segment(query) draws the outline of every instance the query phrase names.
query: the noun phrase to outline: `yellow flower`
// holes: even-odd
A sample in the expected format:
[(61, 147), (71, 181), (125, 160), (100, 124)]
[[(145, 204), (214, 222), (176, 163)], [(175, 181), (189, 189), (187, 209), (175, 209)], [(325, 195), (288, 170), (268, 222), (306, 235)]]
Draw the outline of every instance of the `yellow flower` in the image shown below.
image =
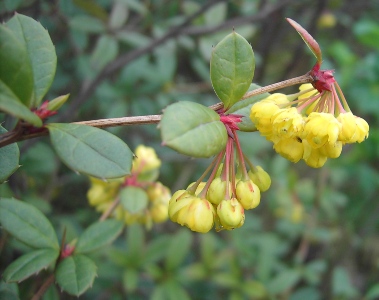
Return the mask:
[(339, 135), (338, 139), (344, 143), (353, 143), (357, 142), (361, 143), (365, 139), (368, 137), (369, 130), (369, 126), (367, 122), (363, 119), (354, 115), (350, 112), (345, 113), (338, 114), (337, 120), (339, 120), (342, 125), (342, 128)]
[(308, 117), (306, 123), (304, 127), (304, 136), (312, 148), (316, 149), (322, 147), (326, 143), (333, 144), (337, 141), (341, 127), (341, 123), (331, 114), (325, 113), (312, 112)]
[(306, 163), (309, 166), (315, 168), (319, 168), (323, 166), (327, 160), (327, 156), (323, 155), (320, 150), (321, 149), (316, 149), (311, 146), (306, 140), (303, 140), (304, 150), (303, 159)]
[(132, 172), (138, 173), (142, 173), (146, 172), (151, 171), (160, 167), (161, 163), (160, 159), (158, 158), (154, 149), (150, 147), (142, 146), (144, 145), (140, 145), (136, 148), (135, 153), (136, 157), (133, 160), (133, 165)]
[(273, 134), (275, 134), (282, 138), (283, 137), (291, 137), (299, 135), (299, 133), (303, 131), (305, 121), (302, 115), (298, 113), (297, 109), (294, 107), (290, 108), (282, 109), (275, 113), (272, 117), (272, 128)]
[(301, 139), (297, 137), (291, 137), (293, 138), (282, 139), (276, 143), (275, 142), (274, 147), (275, 151), (285, 158), (295, 163), (302, 159), (304, 152), (304, 147)]
[(122, 178), (118, 179), (114, 179), (109, 181), (103, 181), (99, 179), (90, 177), (91, 186), (87, 193), (87, 197), (90, 205), (95, 206), (105, 202), (111, 202), (115, 199), (122, 181)]

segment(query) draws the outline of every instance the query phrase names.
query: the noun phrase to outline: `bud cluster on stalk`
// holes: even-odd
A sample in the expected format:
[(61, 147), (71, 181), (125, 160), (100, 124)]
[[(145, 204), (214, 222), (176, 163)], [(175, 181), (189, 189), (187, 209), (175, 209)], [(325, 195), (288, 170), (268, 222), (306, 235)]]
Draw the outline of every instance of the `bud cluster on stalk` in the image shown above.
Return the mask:
[[(232, 115), (222, 115), (222, 119), (229, 134), (228, 141), (225, 149), (218, 154), (203, 175), (194, 183), (190, 184), (186, 190), (180, 190), (174, 193), (169, 203), (169, 216), (171, 220), (194, 231), (204, 233), (210, 231), (214, 226), (216, 231), (233, 229), (243, 226), (245, 219), (245, 210), (254, 209), (259, 205), (261, 197), (261, 193), (267, 190), (271, 184), (271, 177), (259, 166), (254, 166), (243, 153), (236, 132), (237, 128), (236, 123), (240, 122), (240, 116)], [(202, 181), (212, 169), (212, 171), (206, 183)], [(249, 165), (250, 171), (247, 170), (245, 162)]]
[[(105, 181), (95, 178), (90, 178), (91, 186), (87, 193), (87, 197), (90, 205), (95, 207), (96, 210), (103, 213), (112, 210), (110, 216), (123, 221), (128, 225), (135, 223), (145, 224), (147, 228), (151, 227), (153, 223), (160, 223), (168, 220), (168, 203), (171, 197), (171, 193), (169, 189), (160, 182), (156, 180), (159, 174), (159, 169), (161, 162), (152, 148), (141, 145), (136, 148), (131, 175), (116, 179)], [(129, 195), (124, 193), (127, 189), (133, 189), (133, 193), (128, 194), (145, 199), (137, 199), (128, 198), (122, 199), (123, 195)], [(140, 204), (147, 198), (146, 204), (141, 206)], [(140, 209), (130, 209), (138, 205)]]

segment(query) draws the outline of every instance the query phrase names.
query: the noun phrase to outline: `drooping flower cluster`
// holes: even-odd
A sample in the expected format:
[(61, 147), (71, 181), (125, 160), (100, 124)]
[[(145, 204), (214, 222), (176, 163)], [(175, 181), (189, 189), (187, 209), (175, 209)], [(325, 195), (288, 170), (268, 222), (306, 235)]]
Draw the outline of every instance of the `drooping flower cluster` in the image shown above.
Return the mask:
[[(225, 125), (229, 135), (226, 149), (219, 153), (218, 155), (197, 182), (193, 183), (185, 190), (180, 190), (174, 193), (169, 203), (169, 216), (171, 220), (194, 231), (204, 233), (210, 231), (214, 226), (217, 231), (225, 229), (229, 230), (240, 227), (244, 224), (245, 216), (245, 210), (253, 209), (259, 205), (261, 196), (260, 193), (265, 191), (271, 186), (271, 177), (259, 166), (254, 167), (244, 155), (243, 155), (236, 132), (238, 129), (237, 123), (241, 121), (241, 116), (235, 115), (225, 115), (221, 112), (221, 120)], [(234, 144), (236, 146), (238, 173), (235, 172)], [(207, 182), (201, 182), (212, 168), (214, 168)], [(245, 159), (251, 169), (247, 172), (245, 164)]]
[(273, 94), (252, 106), (250, 117), (262, 135), (268, 140), (273, 142), (275, 151), (292, 162), (297, 162), (302, 159), (311, 167), (318, 168), (324, 165), (328, 158), (336, 158), (340, 156), (343, 144), (361, 142), (368, 137), (369, 125), (364, 119), (353, 115), (342, 92), (331, 71), (323, 71), (319, 69), (319, 65), (317, 63), (310, 73), (317, 80), (312, 84), (304, 84), (300, 86), (300, 93), (295, 95)]
[(95, 178), (90, 178), (91, 186), (87, 193), (88, 200), (91, 206), (95, 206), (97, 211), (104, 213), (111, 210), (111, 216), (123, 221), (127, 224), (139, 223), (144, 224), (149, 228), (155, 223), (160, 223), (166, 221), (168, 217), (168, 203), (171, 197), (171, 193), (169, 189), (161, 183), (156, 180), (159, 174), (159, 169), (161, 162), (152, 148), (141, 145), (136, 148), (131, 175), (126, 177), (110, 180), (106, 182)]

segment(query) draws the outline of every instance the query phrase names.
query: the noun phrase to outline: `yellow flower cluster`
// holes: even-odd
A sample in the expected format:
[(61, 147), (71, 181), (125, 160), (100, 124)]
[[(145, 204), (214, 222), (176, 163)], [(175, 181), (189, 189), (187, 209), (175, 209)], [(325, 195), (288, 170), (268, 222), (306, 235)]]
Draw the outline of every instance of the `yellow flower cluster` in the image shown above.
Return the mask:
[[(160, 223), (168, 220), (168, 203), (171, 197), (171, 193), (169, 189), (161, 183), (154, 180), (158, 175), (158, 169), (161, 163), (154, 150), (155, 149), (139, 145), (135, 152), (136, 156), (133, 161), (133, 166), (131, 175), (126, 177), (110, 180), (106, 182), (95, 178), (90, 178), (91, 186), (87, 193), (87, 197), (90, 205), (96, 207), (96, 210), (103, 213), (110, 210), (112, 211), (110, 216), (123, 221), (127, 224), (139, 223), (144, 224), (149, 228), (155, 223)], [(136, 201), (144, 199), (135, 199), (123, 198), (125, 194), (122, 192), (129, 188), (136, 189), (139, 191), (138, 196), (149, 200), (136, 211), (129, 211), (130, 201)]]
[(270, 187), (271, 181), (271, 177), (259, 166), (248, 172), (249, 180), (240, 180), (235, 184), (233, 197), (225, 197), (232, 189), (231, 182), (222, 181), (221, 177), (216, 177), (210, 184), (205, 197), (201, 197), (200, 195), (206, 185), (205, 181), (200, 183), (193, 194), (189, 192), (194, 183), (193, 183), (185, 190), (180, 190), (174, 193), (169, 203), (169, 216), (171, 220), (196, 232), (206, 233), (214, 227), (218, 231), (224, 229), (229, 230), (240, 227), (244, 224), (245, 216), (244, 211), (258, 206), (260, 202), (260, 193), (265, 191)]
[[(273, 142), (275, 151), (292, 162), (297, 162), (302, 159), (310, 166), (316, 168), (323, 166), (328, 158), (335, 158), (339, 157), (342, 150), (342, 146), (347, 143), (359, 143), (368, 137), (369, 126), (365, 120), (352, 114), (351, 112), (347, 112), (341, 108), (335, 113), (334, 102), (328, 101), (327, 97), (314, 98), (318, 100), (308, 103), (302, 99), (308, 99), (318, 93), (317, 90), (312, 89), (312, 84), (305, 84), (300, 87), (300, 91), (307, 91), (298, 97), (296, 101), (290, 101), (286, 95), (277, 93), (273, 94), (252, 106), (250, 117), (262, 135), (268, 140)], [(296, 103), (300, 105), (296, 107), (291, 106)]]

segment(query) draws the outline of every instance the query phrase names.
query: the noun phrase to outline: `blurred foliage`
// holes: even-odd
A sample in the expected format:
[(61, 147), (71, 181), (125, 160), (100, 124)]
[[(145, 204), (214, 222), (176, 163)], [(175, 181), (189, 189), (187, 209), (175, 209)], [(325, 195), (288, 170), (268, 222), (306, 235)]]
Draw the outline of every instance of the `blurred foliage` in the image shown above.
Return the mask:
[[(147, 231), (137, 226), (129, 226), (124, 237), (118, 238), (110, 248), (99, 250), (91, 256), (98, 264), (98, 276), (93, 287), (79, 298), (84, 299), (310, 299), (379, 299), (379, 227), (377, 198), (379, 194), (379, 106), (376, 101), (379, 97), (379, 3), (375, 0), (351, 1), (331, 0), (310, 1), (250, 0), (217, 1), (184, 27), (176, 27), (202, 7), (204, 1), (186, 0), (177, 1), (157, 0), (69, 0), (65, 1), (29, 0), (3, 0), (0, 4), (0, 20), (6, 21), (17, 11), (40, 21), (49, 32), (57, 51), (58, 61), (57, 73), (48, 100), (70, 92), (72, 97), (54, 120), (72, 121), (160, 113), (165, 106), (179, 100), (195, 101), (207, 105), (216, 103), (217, 99), (209, 82), (209, 60), (213, 45), (234, 28), (252, 44), (257, 63), (254, 81), (261, 86), (307, 73), (315, 60), (297, 34), (283, 19), (288, 16), (301, 24), (317, 39), (324, 53), (324, 67), (333, 69), (353, 112), (370, 123), (370, 137), (364, 143), (344, 148), (341, 158), (329, 162), (320, 170), (309, 169), (304, 163), (292, 164), (275, 154), (268, 142), (256, 133), (241, 133), (242, 147), (252, 161), (264, 167), (271, 175), (273, 184), (256, 210), (247, 213), (244, 227), (231, 232), (196, 234), (168, 222)], [(0, 195), (4, 197), (14, 196), (34, 205), (49, 217), (59, 236), (66, 229), (67, 241), (75, 238), (100, 216), (87, 204), (86, 193), (90, 180), (72, 172), (60, 163), (44, 138), (21, 142), (21, 168), (5, 183), (0, 185)], [(160, 180), (174, 190), (181, 188), (200, 176), (209, 161), (204, 159), (192, 160), (161, 146), (156, 125), (110, 128), (132, 148), (141, 143), (155, 148), (163, 162)], [(29, 299), (49, 275), (44, 271), (18, 285), (0, 283), (0, 299)], [(27, 246), (0, 231), (0, 273), (14, 260), (27, 250)], [(52, 286), (42, 299), (72, 299)], [(119, 56), (117, 72), (104, 73), (104, 69), (112, 65)], [(156, 42), (170, 31), (179, 33), (161, 43)], [(3, 127), (9, 130), (14, 122), (6, 117)], [(94, 79), (93, 93), (84, 93)]]

